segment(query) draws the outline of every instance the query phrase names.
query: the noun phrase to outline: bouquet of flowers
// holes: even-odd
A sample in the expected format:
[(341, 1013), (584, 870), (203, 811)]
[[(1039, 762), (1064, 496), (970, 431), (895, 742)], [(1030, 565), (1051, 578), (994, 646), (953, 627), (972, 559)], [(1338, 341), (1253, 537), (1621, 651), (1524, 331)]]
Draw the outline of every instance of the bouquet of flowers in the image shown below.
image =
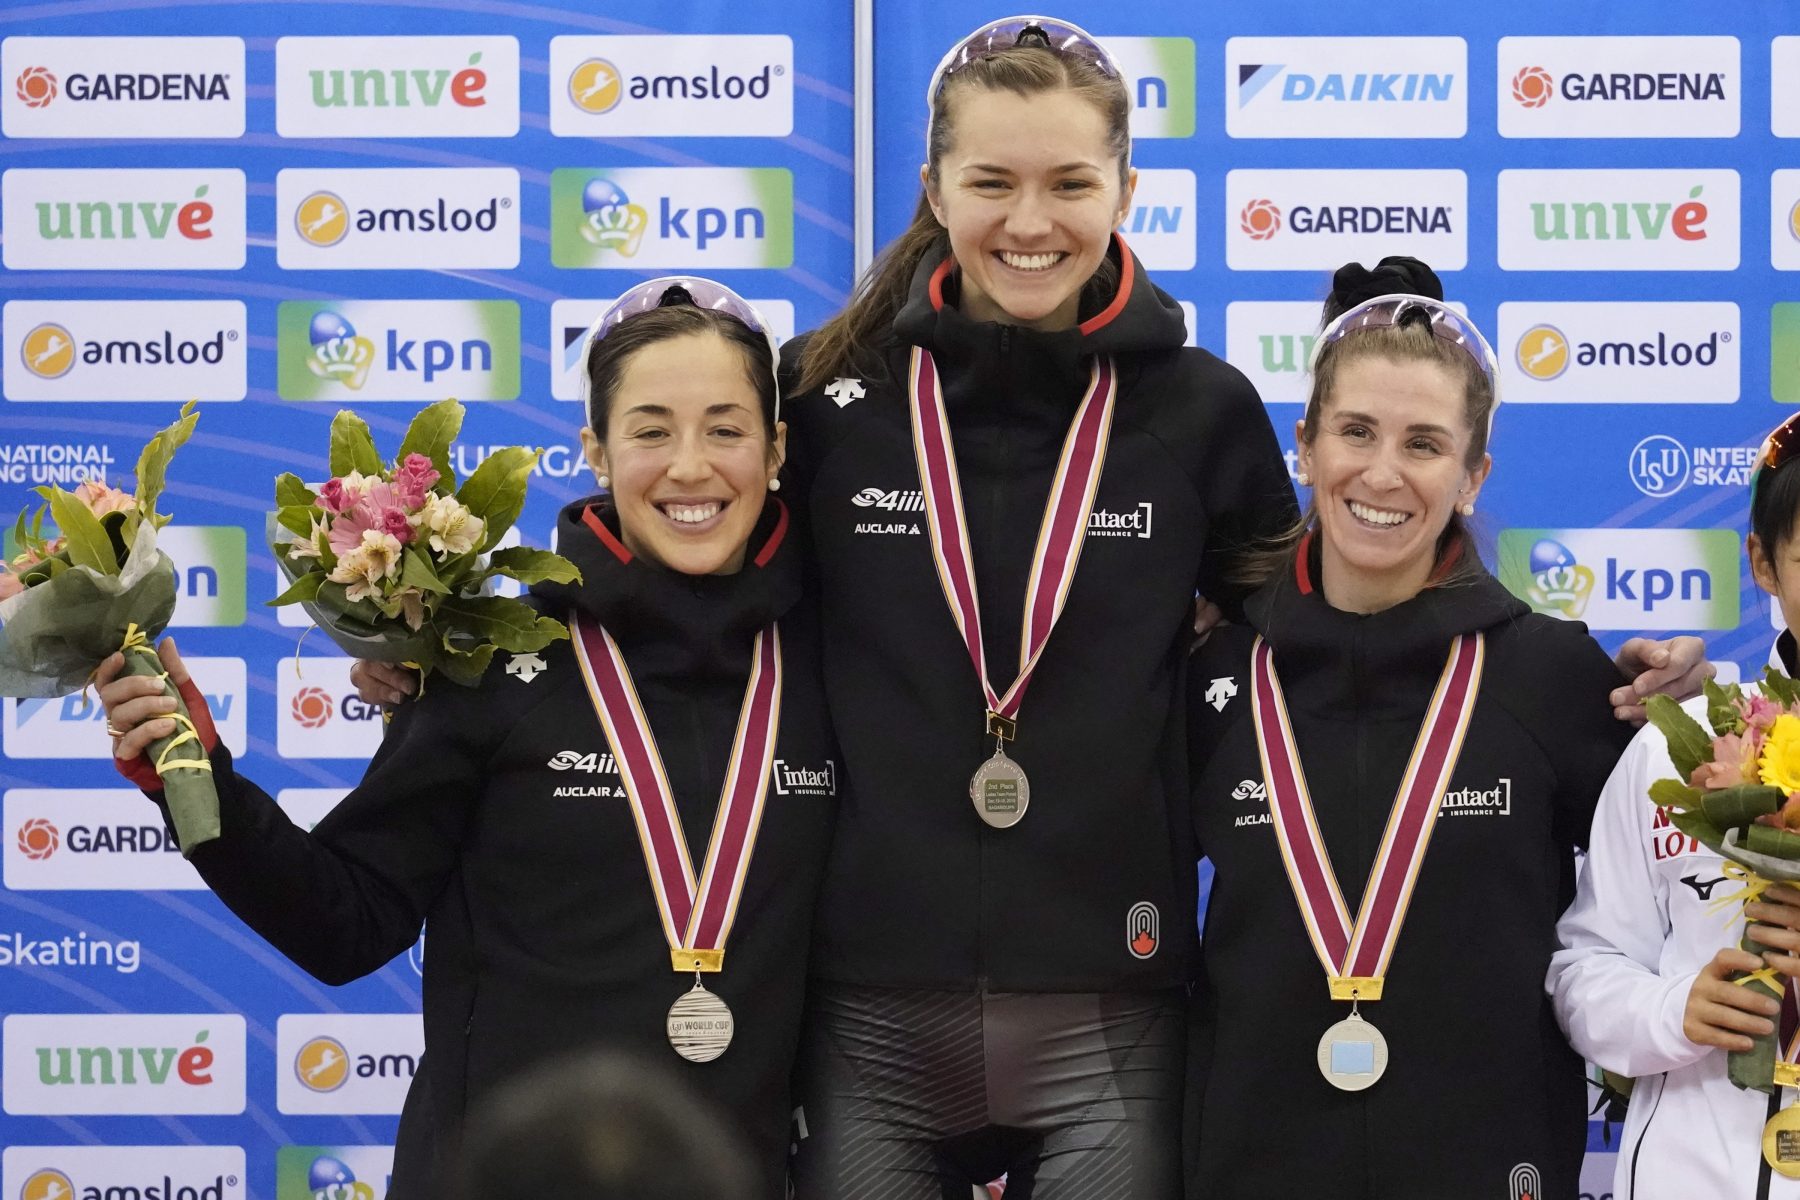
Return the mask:
[[(29, 520), (23, 510), (12, 532), (20, 552), (0, 569), (0, 695), (28, 698), (63, 697), (83, 688), (107, 657), (123, 650), (126, 673), (163, 677), (165, 694), (175, 700), (177, 732), (150, 745), (149, 752), (164, 780), (166, 801), (184, 854), (219, 835), (218, 805), (209, 762), (179, 693), (167, 680), (153, 644), (173, 615), (177, 592), (174, 564), (157, 546), (158, 531), (172, 519), (155, 511), (173, 454), (189, 439), (198, 417), (190, 401), (175, 422), (152, 437), (138, 458), (135, 496), (100, 483), (84, 483), (72, 492), (48, 486), (35, 489), (45, 502)], [(43, 536), (46, 511), (57, 529), (54, 537)]]
[(269, 541), (290, 587), (270, 604), (299, 603), (334, 642), (354, 657), (407, 664), (427, 675), (437, 669), (459, 684), (474, 685), (497, 650), (531, 653), (568, 634), (564, 625), (516, 599), (484, 594), (492, 580), (503, 575), (524, 583), (578, 581), (580, 572), (566, 558), (524, 546), (493, 549), (519, 517), (539, 451), (509, 447), (488, 456), (459, 487), (449, 462), (450, 449), (463, 421), (463, 405), (450, 398), (425, 408), (413, 420), (392, 465), (381, 459), (365, 421), (349, 410), (340, 411), (330, 427), (329, 479), (314, 489), (289, 472), (276, 479), (276, 511), (269, 517)]
[[(1723, 903), (1747, 905), (1775, 882), (1800, 883), (1800, 684), (1770, 667), (1753, 688), (1705, 684), (1706, 714), (1710, 732), (1668, 696), (1652, 696), (1646, 704), (1649, 719), (1663, 735), (1680, 779), (1659, 779), (1650, 788), (1650, 799), (1668, 812), (1672, 825), (1737, 865), (1725, 869), (1744, 886)], [(1771, 1093), (1777, 1052), (1775, 1034), (1754, 1039), (1754, 1050), (1729, 1054), (1728, 1073), (1735, 1086)], [(1779, 1001), (1783, 990), (1782, 979), (1767, 968), (1739, 977), (1740, 985), (1755, 988)], [(1766, 948), (1745, 936), (1742, 949), (1759, 956)]]

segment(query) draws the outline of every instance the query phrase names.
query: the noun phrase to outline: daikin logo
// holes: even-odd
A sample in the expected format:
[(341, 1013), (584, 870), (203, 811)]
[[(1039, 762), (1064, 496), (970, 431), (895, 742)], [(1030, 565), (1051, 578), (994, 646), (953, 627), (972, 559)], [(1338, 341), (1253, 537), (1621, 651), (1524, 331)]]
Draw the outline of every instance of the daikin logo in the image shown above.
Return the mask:
[(1196, 260), (1196, 231), (1191, 216), (1196, 210), (1196, 175), (1189, 169), (1140, 169), (1132, 208), (1119, 228), (1146, 267), (1162, 270), (1191, 270)]
[[(0, 732), (3, 736), (6, 756), (14, 759), (111, 758), (111, 742), (105, 733), (105, 711), (91, 691), (85, 697), (80, 693), (58, 698), (8, 698), (0, 703)], [(235, 753), (242, 753), (246, 686), (243, 660), (235, 657), (194, 657), (186, 660), (200, 690), (206, 697), (220, 735)]]
[(1461, 38), (1261, 37), (1228, 39), (1226, 49), (1226, 129), (1232, 137), (1272, 138), (1461, 137), (1467, 130), (1467, 45)]
[(553, 172), (551, 187), (552, 262), (561, 268), (660, 267), (703, 269), (714, 267), (786, 267), (792, 263), (793, 202), (791, 173), (784, 169), (744, 168), (698, 168), (590, 170), (564, 167)]
[(550, 76), (563, 84), (553, 85), (550, 116), (552, 132), (558, 136), (788, 136), (793, 128), (793, 51), (791, 39), (782, 35), (579, 36), (558, 36), (551, 40)]
[(0, 78), (11, 84), (0, 95), (0, 125), (9, 138), (208, 138), (241, 136), (244, 128), (244, 44), (242, 39), (215, 37), (37, 37), (8, 37), (0, 47)]
[(517, 38), (500, 36), (359, 37), (282, 37), (276, 41), (276, 124), (283, 137), (494, 137), (515, 135), (518, 128), (519, 60)]
[(1453, 92), (1456, 78), (1454, 74), (1397, 73), (1361, 74), (1328, 73), (1318, 76), (1290, 70), (1283, 64), (1243, 64), (1238, 69), (1238, 94), (1240, 107), (1247, 105), (1278, 79), (1281, 85), (1276, 93), (1282, 102), (1351, 102), (1392, 103), (1448, 100)]

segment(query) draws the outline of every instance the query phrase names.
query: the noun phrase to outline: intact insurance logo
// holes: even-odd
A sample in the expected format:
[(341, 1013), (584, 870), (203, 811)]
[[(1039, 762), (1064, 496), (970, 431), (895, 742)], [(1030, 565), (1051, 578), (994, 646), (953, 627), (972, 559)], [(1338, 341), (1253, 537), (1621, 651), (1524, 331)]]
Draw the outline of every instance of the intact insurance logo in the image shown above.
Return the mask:
[[(11, 759), (112, 758), (111, 742), (105, 731), (105, 711), (90, 690), (85, 697), (80, 693), (58, 698), (3, 699), (0, 703), (0, 746)], [(232, 657), (191, 657), (184, 660), (207, 703), (219, 735), (235, 755), (245, 750), (245, 713), (246, 675), (244, 659)]]
[(166, 301), (144, 300), (70, 301), (10, 300), (3, 308), (4, 369), (0, 373), (7, 401), (239, 401), (247, 394), (246, 308), (240, 301)]
[(1452, 170), (1232, 170), (1226, 176), (1226, 262), (1234, 270), (1330, 270), (1348, 260), (1373, 261), (1390, 254), (1417, 255), (1441, 269), (1460, 270), (1467, 262), (1467, 180), (1463, 172)]
[(1145, 169), (1140, 170), (1132, 205), (1119, 229), (1147, 268), (1163, 270), (1190, 270), (1196, 263), (1196, 176), (1187, 169)]
[(157, 169), (12, 169), (0, 177), (0, 224), (4, 229), (4, 266), (17, 270), (238, 270), (245, 264), (245, 175), (240, 169), (167, 170)]
[(0, 1195), (16, 1200), (245, 1200), (245, 1152), (237, 1146), (167, 1146), (156, 1146), (148, 1154), (144, 1147), (58, 1146), (8, 1146), (0, 1160)]
[(562, 268), (672, 268), (702, 270), (714, 268), (786, 268), (793, 262), (793, 196), (791, 172), (781, 168), (555, 169), (551, 185), (552, 263)]
[(236, 1115), (245, 1109), (245, 1019), (237, 1014), (140, 1015), (111, 1013), (75, 1015), (16, 1014), (5, 1017), (1, 1035), (5, 1112), (10, 1115)]
[(1771, 263), (1777, 270), (1800, 271), (1800, 170), (1785, 169), (1772, 172), (1770, 190), (1770, 249)]
[(508, 36), (447, 36), (359, 37), (282, 37), (276, 40), (276, 127), (281, 136), (292, 138), (371, 138), (512, 137), (518, 132), (520, 79), (518, 39)]
[(202, 890), (206, 885), (183, 857), (157, 810), (135, 789), (103, 789), (17, 788), (7, 790), (2, 801), (4, 847), (0, 847), (6, 888), (16, 891), (77, 891)]
[[(1309, 361), (1320, 326), (1321, 306), (1316, 301), (1233, 301), (1226, 308), (1226, 359), (1239, 368), (1256, 388), (1264, 403), (1306, 403), (1310, 392)], [(1450, 307), (1466, 315), (1466, 306), (1452, 301)]]
[[(614, 303), (613, 299), (563, 299), (552, 301), (550, 316), (550, 345), (555, 348), (558, 356), (553, 364), (551, 379), (552, 394), (557, 400), (579, 402), (585, 400), (585, 355), (592, 326)], [(748, 298), (750, 302), (770, 325), (778, 343), (787, 341), (795, 333), (795, 310), (790, 300)], [(572, 477), (584, 472), (586, 465), (577, 461), (570, 464), (567, 474)], [(553, 466), (544, 464), (545, 473), (559, 474)]]
[(276, 1156), (276, 1200), (385, 1200), (393, 1166), (393, 1148), (389, 1146), (307, 1146), (291, 1145), (278, 1148)]
[(277, 258), (282, 269), (344, 269), (447, 268), (510, 269), (519, 265), (519, 174), (512, 168), (288, 169), (276, 173)]
[(1108, 37), (1099, 39), (1122, 71), (1133, 104), (1129, 130), (1133, 139), (1191, 137), (1195, 128), (1195, 98), (1196, 54), (1193, 39), (1182, 37)]
[(364, 758), (380, 747), (384, 728), (380, 707), (361, 702), (349, 676), (352, 660), (339, 657), (289, 657), (283, 658), (277, 666), (277, 749), (282, 758)]
[(1726, 302), (1619, 302), (1504, 302), (1498, 307), (1497, 342), (1507, 403), (1734, 403), (1740, 392), (1740, 316), (1737, 304)]
[(793, 46), (786, 35), (706, 35), (650, 36), (560, 36), (550, 39), (551, 133), (561, 137), (787, 136), (793, 132)]
[(245, 49), (243, 39), (227, 37), (7, 37), (0, 46), (0, 130), (7, 138), (239, 138), (245, 131)]
[(1646, 496), (1659, 499), (1678, 493), (1691, 483), (1697, 488), (1742, 488), (1747, 486), (1754, 468), (1757, 445), (1691, 446), (1663, 433), (1643, 437), (1632, 449), (1628, 458), (1628, 475), (1634, 486)]
[(1234, 37), (1226, 41), (1225, 106), (1227, 133), (1237, 138), (1458, 138), (1467, 128), (1467, 45), (1462, 38), (1300, 37)]
[(1739, 623), (1738, 535), (1729, 530), (1683, 529), (1511, 529), (1501, 532), (1499, 544), (1500, 579), (1507, 588), (1536, 611), (1565, 619), (1577, 619), (1598, 630), (1734, 629)]
[(423, 1052), (423, 1027), (419, 1014), (283, 1014), (277, 1020), (277, 1110), (287, 1114), (399, 1114)]
[(1739, 41), (1733, 37), (1596, 36), (1592, 37), (1504, 37), (1498, 42), (1498, 128), (1504, 138), (1693, 138), (1734, 137), (1739, 133), (1741, 73)]
[(519, 305), (509, 301), (343, 301), (283, 301), (278, 308), (278, 392), (283, 400), (433, 400), (451, 396), (464, 400), (514, 400), (519, 394)]
[(1739, 262), (1739, 176), (1734, 170), (1511, 170), (1498, 173), (1498, 261), (1505, 270), (1734, 270)]

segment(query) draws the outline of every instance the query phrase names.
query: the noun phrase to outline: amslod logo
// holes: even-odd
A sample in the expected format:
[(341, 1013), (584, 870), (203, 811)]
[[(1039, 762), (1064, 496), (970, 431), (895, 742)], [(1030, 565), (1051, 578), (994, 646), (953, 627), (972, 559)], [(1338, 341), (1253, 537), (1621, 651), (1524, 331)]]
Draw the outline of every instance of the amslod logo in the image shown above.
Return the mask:
[(1734, 137), (1739, 133), (1741, 68), (1739, 39), (1721, 36), (1621, 36), (1541, 37), (1501, 37), (1497, 47), (1498, 127), (1503, 138), (1681, 138)]
[(1614, 301), (1610, 302), (1504, 302), (1499, 307), (1497, 345), (1507, 403), (1733, 403), (1740, 397), (1739, 306), (1729, 302)]
[(1465, 136), (1467, 125), (1467, 47), (1464, 39), (1451, 37), (1233, 37), (1226, 42), (1225, 105), (1227, 134), (1236, 138), (1452, 138)]
[(389, 1146), (312, 1146), (291, 1145), (279, 1147), (276, 1154), (276, 1200), (385, 1200), (393, 1167), (393, 1148)]
[(237, 37), (44, 37), (14, 36), (0, 43), (0, 128), (6, 138), (240, 138), (245, 130), (245, 43)]
[(277, 1109), (285, 1114), (399, 1114), (423, 1053), (423, 1027), (419, 1014), (334, 1014), (283, 1014), (277, 1020)]
[(634, 269), (787, 268), (793, 262), (793, 196), (791, 172), (783, 168), (701, 168), (555, 169), (551, 184), (552, 262), (556, 267)]
[(0, 1195), (21, 1200), (245, 1200), (245, 1152), (237, 1146), (18, 1146), (8, 1147), (0, 1159)]
[(235, 1115), (245, 1111), (245, 1018), (221, 1013), (156, 1015), (107, 1013), (72, 1015), (16, 1014), (5, 1016), (0, 1038), (5, 1112), (10, 1115)]
[[(111, 742), (105, 731), (105, 711), (91, 692), (85, 697), (80, 693), (61, 698), (7, 699), (0, 703), (0, 742), (6, 757), (14, 759), (112, 758)], [(207, 703), (220, 736), (234, 754), (243, 754), (245, 746), (245, 698), (247, 687), (244, 660), (234, 657), (189, 657), (184, 660)]]
[(1784, 169), (1771, 172), (1770, 195), (1770, 256), (1772, 266), (1777, 270), (1800, 271), (1800, 169)]
[(1146, 169), (1140, 170), (1132, 205), (1119, 229), (1146, 267), (1162, 270), (1191, 270), (1196, 263), (1196, 175), (1188, 169)]
[(1730, 530), (1688, 529), (1508, 529), (1499, 535), (1500, 582), (1536, 611), (1565, 619), (1578, 619), (1597, 630), (1734, 629), (1739, 623), (1738, 537)]
[(334, 170), (287, 168), (276, 173), (277, 261), (283, 269), (376, 269), (425, 268), (512, 269), (519, 263), (519, 174), (513, 168), (419, 168)]
[(1498, 261), (1505, 270), (1733, 270), (1739, 263), (1739, 176), (1734, 170), (1508, 170), (1498, 173)]
[(348, 675), (353, 661), (339, 657), (285, 657), (276, 665), (278, 753), (287, 758), (361, 758), (373, 754), (380, 745), (384, 729), (380, 707), (363, 703)]
[(276, 40), (276, 127), (287, 138), (376, 138), (511, 137), (518, 133), (520, 76), (518, 40), (510, 36), (288, 37)]
[(786, 35), (698, 35), (610, 36), (567, 35), (550, 39), (550, 121), (552, 134), (563, 137), (787, 136), (793, 132), (793, 45)]
[(514, 400), (519, 394), (519, 309), (515, 302), (450, 300), (382, 301), (282, 301), (277, 314), (278, 390), (282, 399), (339, 401), (428, 400), (454, 396), (462, 400)]
[[(560, 299), (552, 301), (550, 317), (550, 344), (557, 356), (552, 363), (551, 386), (554, 399), (579, 403), (585, 399), (584, 362), (588, 335), (594, 322), (612, 306), (614, 299)], [(749, 298), (750, 302), (770, 325), (778, 343), (787, 341), (795, 333), (795, 309), (790, 299)], [(541, 463), (543, 473), (562, 478), (553, 461)], [(577, 475), (587, 468), (579, 462), (570, 464), (567, 476)], [(458, 475), (467, 474), (459, 464)]]
[(1367, 261), (1391, 254), (1419, 255), (1443, 269), (1461, 269), (1467, 262), (1467, 178), (1457, 170), (1277, 170), (1243, 169), (1226, 173), (1227, 264), (1234, 270), (1328, 270), (1349, 260)]
[(1133, 139), (1192, 137), (1195, 127), (1196, 48), (1193, 39), (1184, 37), (1103, 37), (1099, 39), (1122, 71), (1133, 104), (1129, 130)]
[(9, 300), (2, 311), (5, 370), (0, 372), (5, 398), (12, 401), (184, 401), (191, 398), (214, 401), (242, 401), (247, 390), (246, 309), (241, 301), (167, 301), (145, 300), (74, 301)]
[(7, 790), (0, 804), (5, 842), (0, 847), (5, 886), (12, 891), (203, 891), (205, 884), (183, 857), (159, 813), (135, 789), (16, 788)]
[(245, 175), (238, 169), (167, 170), (157, 169), (12, 169), (0, 177), (0, 223), (8, 233), (3, 242), (4, 264), (9, 269), (62, 270), (238, 270), (245, 263)]

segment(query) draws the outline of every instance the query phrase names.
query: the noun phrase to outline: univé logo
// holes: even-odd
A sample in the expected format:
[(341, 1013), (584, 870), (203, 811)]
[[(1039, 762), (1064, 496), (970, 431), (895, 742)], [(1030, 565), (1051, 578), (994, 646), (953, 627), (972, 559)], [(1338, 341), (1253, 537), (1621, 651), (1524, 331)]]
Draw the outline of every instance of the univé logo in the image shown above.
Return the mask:
[(61, 1046), (36, 1048), (38, 1082), (46, 1087), (145, 1084), (160, 1087), (176, 1084), (198, 1088), (213, 1084), (214, 1051), (205, 1044), (210, 1033), (202, 1028), (187, 1046)]
[(487, 72), (479, 67), (483, 55), (478, 52), (469, 55), (466, 65), (453, 73), (448, 69), (316, 69), (307, 71), (313, 105), (318, 108), (379, 108), (438, 107), (446, 98), (461, 108), (480, 108), (486, 104)]
[(29, 108), (43, 108), (56, 99), (59, 90), (57, 76), (43, 66), (32, 66), (20, 73), (15, 82), (15, 95)]
[(334, 705), (330, 696), (324, 689), (310, 686), (299, 689), (295, 694), (291, 703), (291, 710), (295, 720), (304, 728), (313, 729), (321, 728), (329, 722), (334, 714)]
[(1691, 187), (1684, 202), (1676, 203), (1668, 200), (1621, 202), (1534, 202), (1531, 206), (1534, 236), (1539, 240), (1659, 240), (1667, 233), (1682, 241), (1699, 241), (1707, 239), (1708, 206), (1702, 201), (1704, 184)]
[(310, 354), (306, 361), (307, 369), (320, 379), (341, 384), (353, 390), (363, 387), (375, 355), (375, 345), (367, 338), (358, 336), (355, 327), (341, 315), (328, 309), (321, 309), (313, 318), (309, 327)]
[(161, 241), (173, 229), (181, 237), (190, 240), (206, 240), (212, 238), (213, 205), (205, 199), (210, 188), (203, 184), (194, 191), (192, 199), (178, 206), (170, 200), (161, 203), (120, 201), (112, 204), (57, 202), (39, 202), (35, 204), (39, 236), (46, 240), (78, 239), (83, 240), (135, 240), (141, 237)]
[(624, 190), (605, 177), (597, 177), (589, 182), (583, 190), (581, 200), (583, 220), (580, 230), (581, 237), (594, 246), (628, 257), (636, 256), (648, 225), (648, 214), (643, 208), (631, 202)]
[(1257, 241), (1267, 241), (1282, 229), (1282, 210), (1272, 201), (1265, 198), (1256, 198), (1245, 205), (1240, 213), (1240, 229), (1250, 238)]
[(341, 1087), (350, 1076), (351, 1059), (343, 1044), (333, 1037), (319, 1036), (306, 1041), (295, 1056), (294, 1065), (295, 1076), (303, 1086), (314, 1092), (331, 1092)]

